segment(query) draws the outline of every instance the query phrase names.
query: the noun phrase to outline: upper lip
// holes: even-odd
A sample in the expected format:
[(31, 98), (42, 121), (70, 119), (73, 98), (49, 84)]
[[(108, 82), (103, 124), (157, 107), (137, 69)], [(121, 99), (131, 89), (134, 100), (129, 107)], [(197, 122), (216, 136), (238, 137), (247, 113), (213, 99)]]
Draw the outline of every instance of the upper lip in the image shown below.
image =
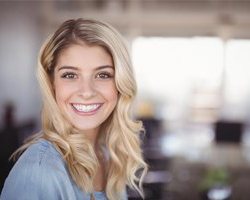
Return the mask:
[(86, 105), (84, 106), (93, 105), (101, 105), (103, 103), (70, 103), (73, 105)]

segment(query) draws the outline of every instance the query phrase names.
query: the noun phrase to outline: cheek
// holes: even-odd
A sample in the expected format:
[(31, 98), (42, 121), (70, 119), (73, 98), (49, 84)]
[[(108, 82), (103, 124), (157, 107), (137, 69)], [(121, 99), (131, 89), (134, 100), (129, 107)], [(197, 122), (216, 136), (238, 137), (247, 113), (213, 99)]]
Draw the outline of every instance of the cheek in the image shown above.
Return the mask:
[(57, 81), (55, 81), (54, 84), (54, 90), (56, 102), (59, 103), (62, 95), (62, 91), (63, 91), (61, 87), (60, 88), (60, 83), (59, 85)]
[(55, 82), (54, 86), (55, 98), (57, 103), (60, 104), (64, 102), (68, 97), (70, 95), (70, 91), (71, 91), (69, 87), (68, 87), (64, 84), (60, 82)]
[(109, 89), (105, 90), (106, 94), (106, 95), (110, 101), (112, 101), (116, 102), (118, 98), (118, 92), (115, 86), (113, 84)]
[(118, 89), (117, 91), (116, 87), (114, 83), (101, 83), (103, 84), (99, 84), (95, 85), (95, 89), (97, 93), (103, 96), (106, 100), (111, 101), (116, 101), (118, 98)]

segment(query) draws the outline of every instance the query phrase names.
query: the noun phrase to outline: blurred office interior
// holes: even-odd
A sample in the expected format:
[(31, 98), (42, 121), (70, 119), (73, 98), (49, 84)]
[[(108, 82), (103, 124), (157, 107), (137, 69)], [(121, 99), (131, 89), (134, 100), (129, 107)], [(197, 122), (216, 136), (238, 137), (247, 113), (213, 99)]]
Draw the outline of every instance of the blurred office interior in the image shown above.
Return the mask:
[[(135, 116), (144, 122), (146, 133), (143, 137), (143, 146), (145, 158), (149, 165), (149, 172), (144, 180), (145, 200), (250, 200), (250, 194), (250, 55), (250, 0), (83, 0), (79, 1), (69, 0), (26, 1), (20, 0), (14, 1), (0, 0), (0, 75), (0, 135), (1, 181), (0, 190), (7, 174), (13, 163), (7, 161), (8, 157), (27, 137), (40, 129), (41, 96), (35, 74), (39, 49), (43, 42), (58, 26), (63, 21), (70, 18), (92, 18), (106, 21), (119, 30), (126, 39), (130, 50), (138, 84), (138, 96), (135, 106)], [(129, 190), (129, 200), (141, 199), (137, 194)]]

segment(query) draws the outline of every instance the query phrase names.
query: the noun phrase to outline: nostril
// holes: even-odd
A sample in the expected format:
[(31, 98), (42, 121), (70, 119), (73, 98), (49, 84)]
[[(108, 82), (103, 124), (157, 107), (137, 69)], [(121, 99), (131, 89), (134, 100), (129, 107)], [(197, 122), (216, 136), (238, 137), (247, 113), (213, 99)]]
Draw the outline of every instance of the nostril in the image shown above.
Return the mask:
[(79, 95), (86, 99), (95, 96), (96, 93), (94, 87), (92, 86), (94, 86), (92, 82), (90, 81), (84, 80), (86, 81), (82, 81), (82, 82), (79, 86)]
[(79, 97), (80, 96), (85, 99), (88, 99), (94, 97), (96, 94), (97, 93), (93, 90), (89, 90), (87, 91), (82, 91), (79, 93)]

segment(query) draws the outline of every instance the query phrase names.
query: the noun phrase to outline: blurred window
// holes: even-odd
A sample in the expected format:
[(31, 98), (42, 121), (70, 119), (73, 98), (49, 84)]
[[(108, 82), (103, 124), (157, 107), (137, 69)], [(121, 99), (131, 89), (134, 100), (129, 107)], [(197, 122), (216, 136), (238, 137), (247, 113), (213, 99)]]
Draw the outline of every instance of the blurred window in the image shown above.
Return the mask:
[(142, 92), (153, 94), (159, 97), (174, 95), (176, 96), (186, 94), (189, 89), (194, 86), (197, 85), (205, 87), (217, 87), (220, 85), (222, 69), (223, 69), (223, 44), (221, 40), (216, 38), (201, 38), (197, 37), (193, 38), (147, 38), (139, 37), (134, 40), (132, 47), (132, 55), (139, 87)]
[(226, 48), (226, 85), (225, 92), (226, 98), (229, 102), (234, 103), (244, 103), (244, 101), (246, 101), (247, 96), (250, 95), (250, 44), (250, 40), (231, 40), (227, 43)]
[[(209, 92), (213, 91), (218, 94), (218, 98), (222, 97), (223, 109), (226, 110), (226, 115), (235, 115), (237, 111), (239, 116), (243, 116), (247, 110), (246, 106), (250, 107), (249, 102), (247, 105), (247, 99), (250, 95), (250, 61), (249, 57), (250, 47), (250, 40), (230, 40), (224, 44), (220, 38), (212, 37), (173, 38), (145, 37), (138, 37), (133, 41), (132, 48), (132, 55), (137, 81), (138, 79), (139, 97), (154, 98), (171, 105), (168, 110), (171, 114), (178, 113), (177, 108), (182, 112), (186, 109), (194, 91)], [(171, 107), (175, 106), (172, 113)]]

